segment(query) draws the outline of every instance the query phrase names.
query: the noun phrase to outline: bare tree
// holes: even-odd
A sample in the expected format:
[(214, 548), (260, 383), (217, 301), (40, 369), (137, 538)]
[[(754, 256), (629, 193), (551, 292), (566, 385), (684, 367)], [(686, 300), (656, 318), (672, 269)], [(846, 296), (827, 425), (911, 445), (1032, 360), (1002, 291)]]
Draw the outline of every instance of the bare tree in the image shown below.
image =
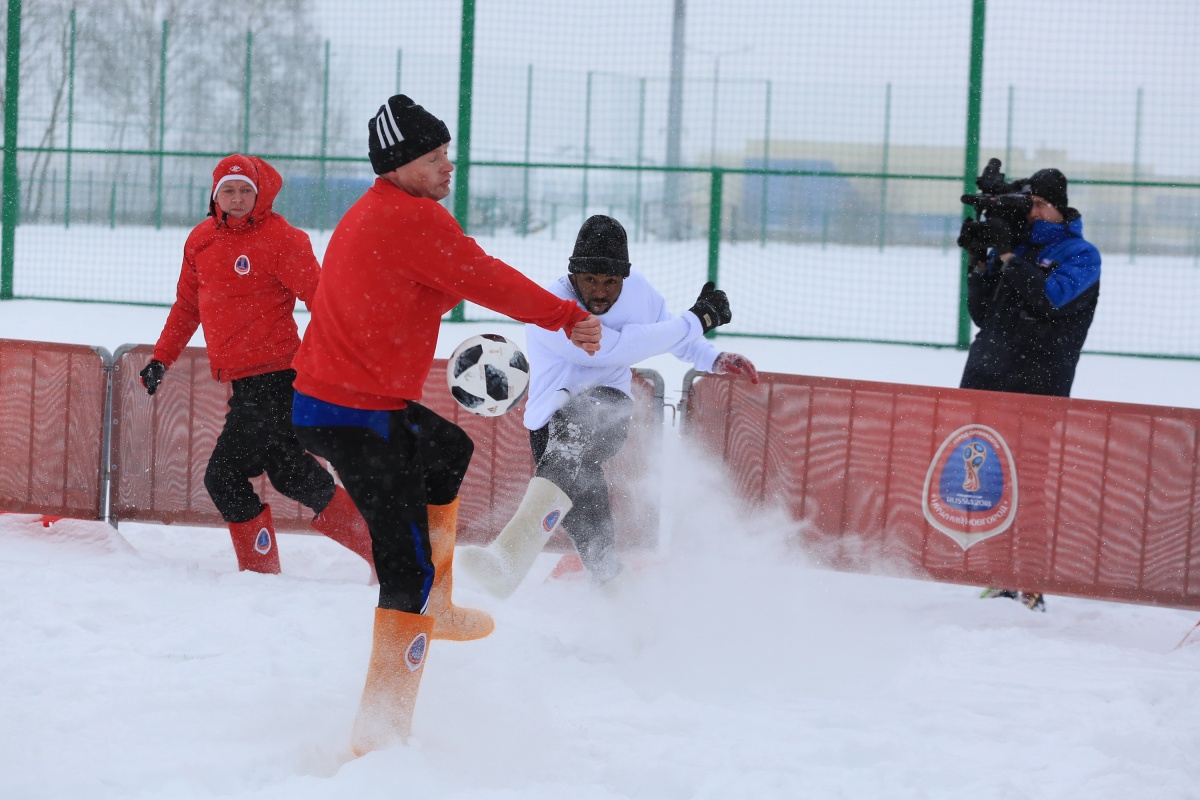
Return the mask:
[(56, 147), (61, 119), (65, 116), (70, 75), (71, 28), (70, 23), (71, 6), (67, 0), (47, 0), (25, 10), (22, 22), (22, 48), (21, 71), (24, 97), (33, 99), (35, 103), (26, 103), (25, 119), (43, 119), (42, 131), (25, 186), (25, 214), (34, 219), (40, 218), (44, 207), (53, 155), (50, 150)]
[[(143, 150), (151, 153), (179, 144), (168, 139), (172, 118), (181, 118), (190, 111), (208, 115), (212, 96), (204, 79), (206, 71), (204, 41), (211, 36), (205, 3), (194, 0), (81, 0), (78, 13), (80, 86), (86, 91), (88, 116), (104, 124), (91, 126), (92, 147)], [(160, 158), (135, 158), (131, 162), (118, 157), (105, 160), (109, 180), (145, 179), (148, 187), (159, 181)]]
[(249, 133), (258, 150), (312, 154), (319, 150), (322, 115), (324, 57), (322, 41), (311, 25), (307, 0), (263, 0), (254, 4), (222, 4), (217, 14), (218, 26), (225, 32), (221, 42), (220, 74), (227, 92), (239, 100), (238, 127), (229, 133), (236, 138), (229, 143), (236, 148), (242, 146), (246, 106), (250, 111)]
[[(149, 154), (165, 151), (231, 152), (242, 148), (246, 84), (247, 32), (252, 36), (250, 87), (252, 144), (277, 150), (299, 147), (320, 130), (321, 44), (310, 23), (308, 4), (302, 0), (259, 0), (249, 3), (214, 3), (209, 0), (79, 0), (80, 79), (87, 92), (89, 114), (104, 121), (104, 142), (91, 142), (92, 147), (142, 150)], [(110, 178), (128, 180), (132, 174), (152, 185), (159, 181), (161, 158), (138, 157), (133, 160), (108, 159)], [(204, 175), (212, 164), (197, 169), (183, 160), (174, 169)]]

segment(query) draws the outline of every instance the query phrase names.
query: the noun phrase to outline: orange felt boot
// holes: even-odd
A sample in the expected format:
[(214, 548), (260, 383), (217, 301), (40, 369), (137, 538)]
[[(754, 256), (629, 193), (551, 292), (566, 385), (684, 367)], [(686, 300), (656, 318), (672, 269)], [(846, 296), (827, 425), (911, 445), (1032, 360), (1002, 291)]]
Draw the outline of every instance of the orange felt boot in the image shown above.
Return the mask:
[(277, 574), (281, 571), (276, 539), (269, 505), (264, 505), (259, 515), (250, 521), (239, 523), (228, 523), (239, 570), (273, 574)]
[(435, 574), (424, 613), (434, 618), (433, 638), (458, 641), (467, 641), (487, 637), (494, 629), (494, 619), (484, 611), (455, 606), (452, 601), (453, 574), (453, 559), (455, 548), (459, 499), (455, 498), (450, 504), (428, 506), (428, 526)]
[(434, 620), (427, 616), (376, 607), (373, 644), (368, 671), (359, 710), (353, 728), (351, 745), (357, 757), (384, 747), (394, 742), (407, 740), (411, 733), (412, 719)]
[(374, 562), (371, 536), (365, 521), (347, 492), (341, 486), (337, 486), (330, 502), (313, 520), (311, 524), (314, 529), (362, 557), (371, 567), (374, 579)]

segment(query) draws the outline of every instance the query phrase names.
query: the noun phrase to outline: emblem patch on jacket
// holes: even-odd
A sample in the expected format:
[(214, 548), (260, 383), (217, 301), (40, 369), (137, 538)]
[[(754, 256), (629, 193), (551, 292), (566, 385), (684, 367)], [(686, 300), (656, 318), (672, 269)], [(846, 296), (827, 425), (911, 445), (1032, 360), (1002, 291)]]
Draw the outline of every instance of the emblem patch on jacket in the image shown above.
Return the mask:
[(240, 275), (245, 275), (249, 274), (251, 267), (249, 257), (243, 254), (238, 256), (234, 263), (234, 271)]

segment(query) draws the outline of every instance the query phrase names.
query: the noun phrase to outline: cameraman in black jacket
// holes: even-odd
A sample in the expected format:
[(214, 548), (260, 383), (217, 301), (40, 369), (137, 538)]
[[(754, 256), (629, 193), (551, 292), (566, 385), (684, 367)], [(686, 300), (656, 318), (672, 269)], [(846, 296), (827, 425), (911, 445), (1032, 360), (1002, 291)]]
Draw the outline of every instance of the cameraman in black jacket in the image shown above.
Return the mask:
[[(965, 388), (1069, 397), (1080, 353), (1094, 314), (1099, 294), (1101, 256), (1094, 246), (1082, 238), (1082, 222), (1078, 211), (1068, 206), (1066, 177), (1058, 169), (1042, 169), (1026, 180), (1005, 184), (998, 160), (992, 160), (977, 183), (983, 194), (963, 196), (963, 201), (975, 207), (981, 219), (964, 221), (958, 242), (969, 254), (968, 310), (979, 331), (971, 346), (960, 385)], [(1045, 611), (1045, 599), (1040, 592), (987, 588), (981, 596), (1016, 598), (1032, 610)]]
[[(1025, 180), (1002, 185), (1005, 195), (966, 195), (963, 200), (984, 209), (980, 221), (966, 220), (958, 243), (972, 255), (968, 281), (968, 310), (979, 331), (971, 346), (959, 387), (1069, 397), (1079, 357), (1096, 308), (1099, 292), (1101, 258), (1097, 249), (1083, 238), (1080, 213), (1068, 205), (1066, 177), (1058, 169), (1044, 169)], [(1012, 211), (1022, 199), (1028, 209), (1023, 219)]]

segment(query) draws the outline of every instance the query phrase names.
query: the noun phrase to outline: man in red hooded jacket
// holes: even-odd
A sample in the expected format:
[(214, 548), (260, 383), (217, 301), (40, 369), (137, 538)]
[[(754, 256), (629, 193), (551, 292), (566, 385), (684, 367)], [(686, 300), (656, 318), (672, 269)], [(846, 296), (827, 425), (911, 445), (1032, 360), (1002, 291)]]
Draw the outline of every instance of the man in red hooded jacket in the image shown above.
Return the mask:
[(239, 569), (278, 574), (280, 563), (270, 509), (256, 494), (249, 479), (266, 472), (276, 490), (314, 510), (313, 527), (374, 564), (368, 528), (344, 489), (337, 487), (330, 473), (299, 444), (291, 423), (292, 379), (291, 361), (300, 343), (293, 314), (297, 297), (309, 304), (318, 285), (320, 269), (307, 236), (271, 209), (282, 184), (280, 174), (264, 160), (236, 153), (221, 160), (214, 171), (209, 217), (194, 228), (186, 241), (176, 298), (148, 365), (139, 373), (149, 394), (154, 395), (168, 368), (175, 362), (200, 324), (203, 328), (213, 378), (233, 384), (228, 414), (206, 469), (205, 486), (230, 531)]
[(571, 301), (556, 297), (511, 267), (486, 254), (439, 203), (450, 191), (449, 131), (445, 124), (404, 95), (395, 95), (368, 122), (370, 160), (378, 179), (339, 221), (328, 245), (310, 322), (294, 363), (297, 373), (293, 418), (301, 443), (333, 465), (368, 524), (374, 544), (380, 588), (371, 661), (351, 744), (359, 755), (408, 735), (429, 638), (471, 640), (490, 634), (493, 620), (483, 611), (454, 607), (450, 600), (450, 578), (457, 521), (458, 494), (474, 445), (463, 430), (418, 403), (432, 363), (442, 316), (464, 299), (564, 335), (588, 353), (599, 350), (600, 320)]

